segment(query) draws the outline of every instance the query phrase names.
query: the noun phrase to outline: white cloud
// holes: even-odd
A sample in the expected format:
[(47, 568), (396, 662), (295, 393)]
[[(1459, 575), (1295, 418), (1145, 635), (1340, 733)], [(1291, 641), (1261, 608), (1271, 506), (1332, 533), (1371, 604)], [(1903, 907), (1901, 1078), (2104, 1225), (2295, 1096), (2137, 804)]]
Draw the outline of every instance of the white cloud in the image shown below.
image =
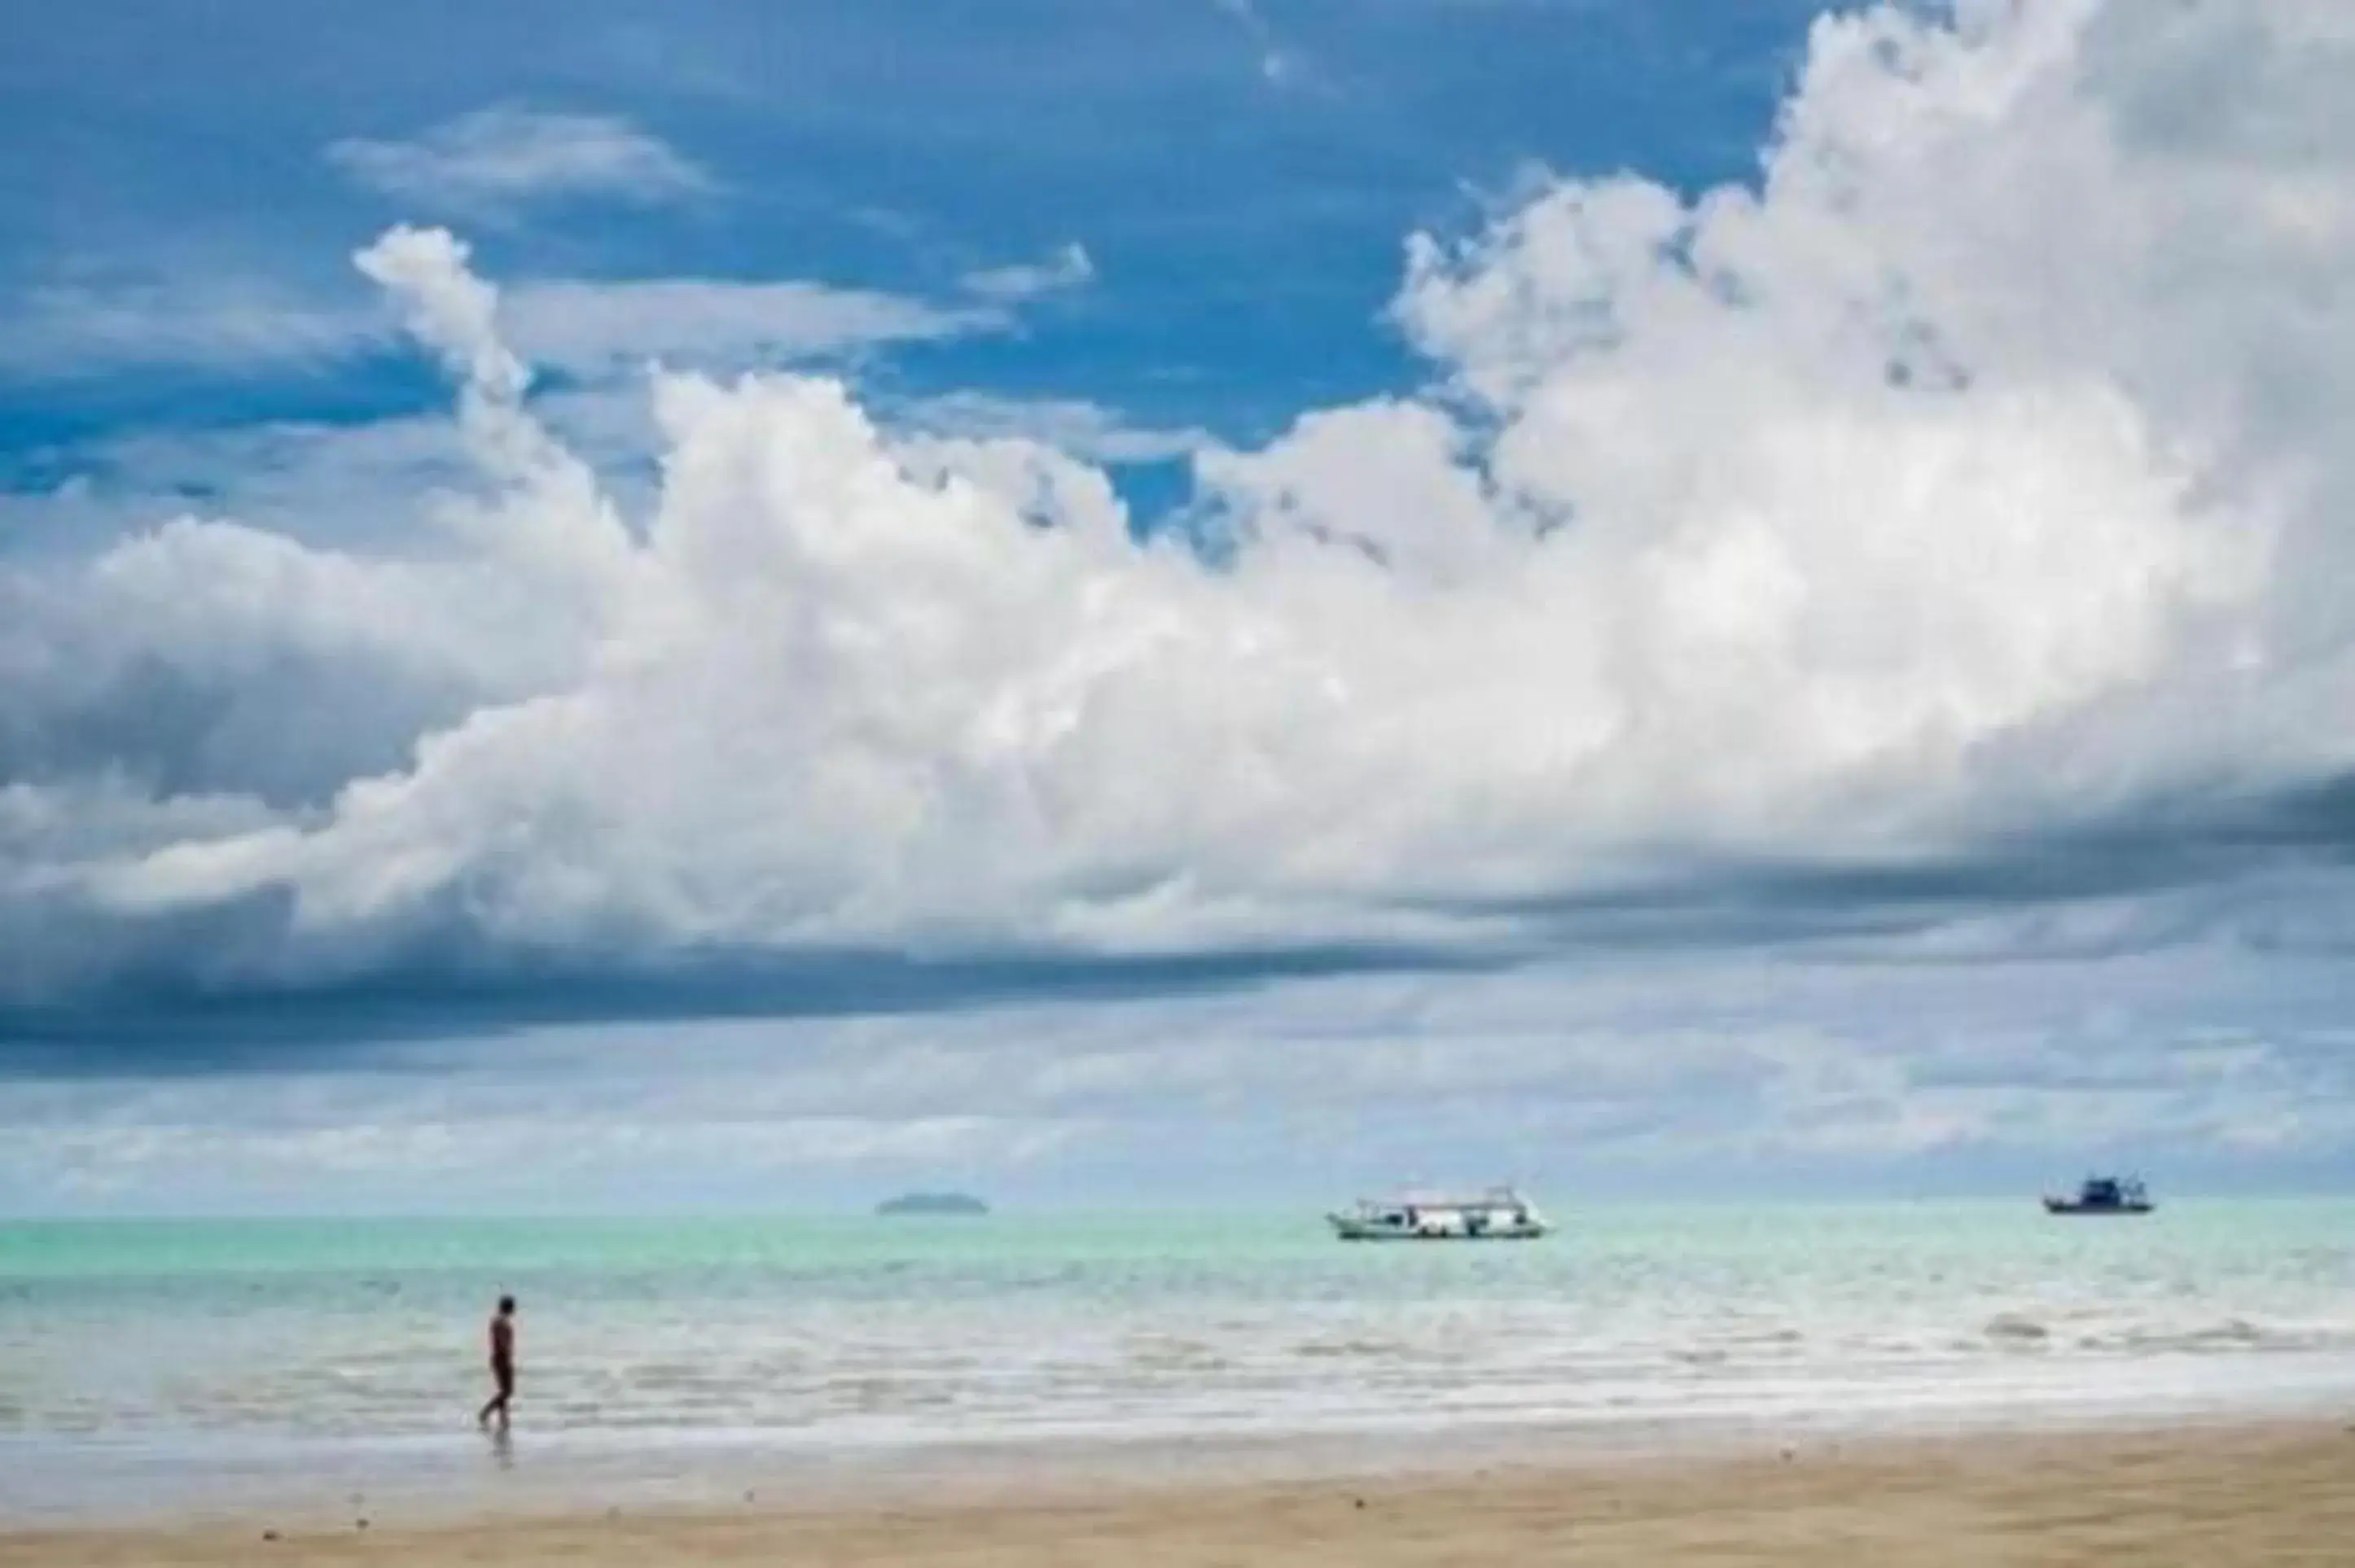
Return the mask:
[(1231, 16), (1249, 36), (1257, 50), (1260, 75), (1270, 84), (1284, 87), (1297, 77), (1300, 68), (1296, 56), (1283, 47), (1253, 0), (1213, 0), (1218, 9)]
[(178, 367), (241, 372), (256, 368), (297, 369), (325, 365), (389, 342), (393, 326), (379, 309), (304, 300), (281, 288), (257, 282), (146, 281), (123, 282), (58, 282), (35, 287), (13, 301), (0, 327), (0, 376), (57, 382), (151, 367)]
[(944, 308), (900, 296), (796, 281), (664, 279), (634, 281), (544, 281), (523, 285), (506, 295), (503, 318), (508, 338), (532, 361), (589, 376), (636, 370), (652, 361), (713, 368), (743, 367), (829, 358), (866, 348), (1003, 329), (1010, 319), (995, 308)]
[(477, 213), (532, 200), (594, 196), (657, 204), (698, 196), (715, 188), (711, 176), (661, 141), (616, 116), (538, 111), (504, 105), (465, 113), (407, 140), (344, 139), (327, 148), (326, 158), (351, 178), (400, 200), (445, 210)]
[(1033, 441), (1088, 463), (1114, 464), (1174, 461), (1205, 451), (1219, 444), (1211, 433), (1198, 428), (1167, 428), (1137, 424), (1100, 405), (1081, 399), (1015, 398), (974, 392), (960, 392), (922, 398), (892, 408), (893, 421), (918, 431), (947, 438), (986, 441), (1008, 439)]
[[(529, 607), (510, 662), (467, 608), (442, 628), (388, 564), (358, 553), (288, 562), (274, 593), (194, 594), (175, 657), (217, 680), (206, 645), (281, 647), (336, 594), (360, 625), (418, 614), (420, 641), (463, 645), (480, 698), (315, 810), (243, 834), (42, 851), (15, 885), (123, 925), (283, 898), (292, 921), (269, 969), (365, 966), (442, 922), (493, 951), (783, 951), (830, 944), (1161, 951), (1296, 941), (1547, 942), (1547, 909), (1721, 864), (1939, 860), (2231, 788), (2243, 798), (2343, 774), (2355, 753), (2337, 718), (2355, 694), (2344, 506), (2355, 494), (2338, 418), (2355, 405), (2355, 334), (2328, 304), (2355, 252), (2316, 243), (2355, 153), (2294, 6), (2172, 11), (2072, 4), (1966, 6), (1954, 27), (1895, 8), (1822, 20), (1760, 189), (1719, 189), (1691, 203), (1638, 180), (1555, 184), (1469, 243), (1415, 242), (1396, 314), (1438, 369), (1431, 394), (1310, 413), (1268, 450), (1205, 458), (1203, 508), (1238, 546), (1214, 568), (1170, 543), (1135, 544), (1101, 473), (1032, 438), (954, 442), (880, 428), (829, 378), (656, 376), (663, 483), (645, 515), (630, 518), (522, 401), (513, 322), (446, 238), (396, 233), (368, 263), (466, 381), (467, 428), (500, 493), (454, 515), (453, 566)], [(2143, 102), (2229, 44), (2240, 73), (2202, 91), (2209, 137)], [(118, 554), (27, 591), (72, 600), (137, 577)], [(171, 546), (246, 559), (263, 546), (196, 524)]]
[(451, 371), (467, 389), (506, 403), (521, 398), (529, 378), (524, 366), (498, 337), (497, 291), (468, 272), (469, 249), (445, 231), (401, 227), (390, 230), (355, 258), (358, 270), (408, 306), (408, 324), (419, 340), (441, 355)]
[[(448, 305), (480, 316), (467, 330), (494, 352), (579, 376), (606, 379), (658, 362), (676, 367), (732, 369), (832, 361), (893, 345), (1009, 330), (1013, 306), (1059, 286), (1039, 269), (1011, 269), (1039, 275), (1025, 282), (1005, 275), (972, 302), (948, 303), (797, 280), (535, 278), (494, 292), (460, 270), (448, 274), (480, 296)], [(236, 374), (299, 371), (386, 349), (398, 339), (394, 319), (378, 304), (310, 300), (275, 285), (171, 281), (113, 285), (44, 285), (17, 298), (0, 334), (0, 376), (42, 381), (118, 375), (128, 369), (165, 367)], [(377, 269), (415, 266), (417, 249), (457, 244), (442, 231), (402, 227), (369, 253)]]
[(982, 298), (1007, 303), (1019, 302), (1083, 286), (1095, 279), (1095, 268), (1086, 249), (1075, 241), (1062, 246), (1045, 262), (1013, 265), (969, 272), (963, 281), (965, 290)]
[(71, 450), (69, 475), (45, 488), (0, 493), (0, 531), (14, 559), (69, 550), (84, 554), (190, 514), (232, 518), (276, 533), (385, 544), (415, 535), (422, 499), (439, 491), (461, 494), (482, 488), (480, 471), (443, 417), (419, 415), (355, 424), (280, 421), (189, 430), (131, 430)]

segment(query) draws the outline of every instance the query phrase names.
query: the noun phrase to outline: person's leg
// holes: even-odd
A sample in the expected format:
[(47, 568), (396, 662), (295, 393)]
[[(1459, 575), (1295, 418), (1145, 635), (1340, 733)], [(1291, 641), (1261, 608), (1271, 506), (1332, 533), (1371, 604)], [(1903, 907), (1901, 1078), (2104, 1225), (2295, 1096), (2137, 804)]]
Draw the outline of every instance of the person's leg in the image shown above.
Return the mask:
[(495, 1393), (478, 1411), (478, 1425), (488, 1427), (494, 1414), (497, 1416), (503, 1428), (507, 1423), (507, 1406), (513, 1392), (514, 1383), (512, 1372), (505, 1367), (494, 1367), (496, 1383)]

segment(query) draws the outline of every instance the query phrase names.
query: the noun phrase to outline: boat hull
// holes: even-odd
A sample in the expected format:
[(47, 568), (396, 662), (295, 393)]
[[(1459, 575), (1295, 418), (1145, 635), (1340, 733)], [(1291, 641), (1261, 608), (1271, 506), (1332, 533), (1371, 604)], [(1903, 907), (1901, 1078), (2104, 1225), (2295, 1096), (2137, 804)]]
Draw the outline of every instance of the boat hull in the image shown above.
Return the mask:
[(2150, 1214), (2157, 1205), (2147, 1202), (2102, 1205), (2091, 1205), (2062, 1199), (2048, 1198), (2043, 1201), (2044, 1211), (2051, 1215), (2068, 1217), (2131, 1217)]
[(1505, 1242), (1539, 1240), (1548, 1234), (1546, 1227), (1537, 1226), (1472, 1229), (1454, 1228), (1406, 1228), (1362, 1224), (1338, 1216), (1329, 1217), (1337, 1238), (1348, 1242), (1384, 1243)]
[(1520, 1241), (1539, 1239), (1550, 1228), (1549, 1217), (1511, 1187), (1497, 1187), (1476, 1196), (1424, 1192), (1406, 1194), (1388, 1201), (1361, 1200), (1352, 1207), (1328, 1212), (1326, 1217), (1339, 1239), (1355, 1242)]

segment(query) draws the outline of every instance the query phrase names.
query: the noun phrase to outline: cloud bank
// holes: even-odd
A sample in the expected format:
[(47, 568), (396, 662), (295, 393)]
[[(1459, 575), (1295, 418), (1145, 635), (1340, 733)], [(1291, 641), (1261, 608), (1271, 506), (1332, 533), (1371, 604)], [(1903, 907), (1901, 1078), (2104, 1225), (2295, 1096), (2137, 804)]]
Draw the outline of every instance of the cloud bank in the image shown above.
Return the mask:
[[(1810, 927), (1808, 888), (1845, 888), (1842, 920), (2017, 939), (2019, 899), (1971, 872), (2044, 845), (2074, 871), (2055, 898), (2095, 927), (2150, 880), (2137, 846), (2189, 841), (2215, 853), (2169, 874), (2208, 889), (2267, 877), (2350, 837), (2350, 537), (2349, 279), (2355, 142), (2334, 90), (2355, 42), (2291, 3), (2150, 7), (2072, 0), (2032, 7), (1971, 2), (1945, 22), (1896, 7), (1820, 20), (1757, 185), (1685, 196), (1636, 178), (1553, 181), (1467, 239), (1413, 238), (1394, 318), (1433, 367), (1417, 392), (1308, 414), (1265, 450), (1204, 453), (1183, 527), (1141, 529), (1094, 464), (1038, 439), (949, 437), (881, 424), (828, 376), (653, 375), (661, 482), (650, 503), (626, 509), (534, 411), (527, 341), (602, 344), (591, 312), (530, 323), (440, 230), (396, 228), (359, 259), (460, 384), (460, 425), (488, 499), (421, 505), (419, 537), (397, 552), (332, 551), (225, 519), (187, 518), (90, 559), (10, 570), (0, 584), (0, 990), (18, 1031), (124, 997), (255, 998), (419, 976), (634, 974), (648, 981), (833, 953), (1094, 961), (1296, 951), (1513, 955), (1649, 934), (1732, 906), (1747, 940)], [(2255, 924), (2293, 944), (2344, 941), (2341, 890), (2307, 885)]]
[(1178, 1193), (1193, 1207), (1283, 1198), (1307, 1206), (1402, 1180), (1527, 1180), (1562, 1202), (1608, 1191), (1842, 1192), (1901, 1179), (1906, 1191), (2018, 1192), (2072, 1174), (2081, 1159), (2153, 1162), (2168, 1192), (2345, 1167), (2355, 1074), (2335, 973), (2322, 964), (2270, 968), (2221, 996), (2211, 967), (2169, 952), (2051, 973), (2049, 967), (1848, 969), (1638, 959), (1576, 974), (1529, 969), (1483, 976), (1344, 975), (1266, 990), (963, 1008), (942, 1014), (668, 1023), (657, 1036), (627, 1022), (506, 1033), (495, 1042), (406, 1042), (361, 1054), (124, 1079), (60, 1075), (0, 1090), (0, 1200), (42, 1208), (512, 1208), (868, 1201), (894, 1186), (954, 1180), (1010, 1202), (1102, 1203)]

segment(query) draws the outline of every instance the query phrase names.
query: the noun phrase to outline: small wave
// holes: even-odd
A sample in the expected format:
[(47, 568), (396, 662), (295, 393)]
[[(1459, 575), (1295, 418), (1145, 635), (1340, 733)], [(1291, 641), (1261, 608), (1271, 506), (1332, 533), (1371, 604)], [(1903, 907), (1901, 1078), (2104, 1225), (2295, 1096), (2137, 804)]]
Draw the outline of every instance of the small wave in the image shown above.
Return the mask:
[(837, 1404), (863, 1414), (939, 1408), (954, 1404), (954, 1393), (935, 1385), (922, 1384), (885, 1376), (857, 1376), (831, 1380), (822, 1386), (821, 1393)]
[(728, 1383), (725, 1368), (682, 1362), (650, 1362), (625, 1369), (619, 1382), (629, 1390), (652, 1393), (693, 1393)]
[(1369, 1339), (1312, 1340), (1296, 1345), (1292, 1353), (1306, 1359), (1403, 1359), (1413, 1355), (1412, 1348), (1402, 1342)]
[(1753, 1346), (1794, 1346), (1804, 1342), (1806, 1337), (1801, 1330), (1790, 1328), (1739, 1331), (1726, 1337), (1732, 1342)]
[(1145, 1337), (1131, 1340), (1125, 1348), (1125, 1359), (1131, 1367), (1150, 1371), (1216, 1371), (1228, 1369), (1234, 1363), (1208, 1344), (1185, 1339)]
[(2007, 1312), (1998, 1314), (1985, 1324), (1982, 1331), (1987, 1338), (2001, 1343), (2019, 1346), (2042, 1345), (2051, 1339), (2051, 1330), (2044, 1323), (2023, 1314)]
[(2224, 1351), (2263, 1349), (2300, 1349), (2314, 1346), (2318, 1337), (2306, 1333), (2267, 1328), (2236, 1317), (2219, 1322), (2177, 1330), (2135, 1331), (2121, 1337), (2126, 1349), (2148, 1351)]

